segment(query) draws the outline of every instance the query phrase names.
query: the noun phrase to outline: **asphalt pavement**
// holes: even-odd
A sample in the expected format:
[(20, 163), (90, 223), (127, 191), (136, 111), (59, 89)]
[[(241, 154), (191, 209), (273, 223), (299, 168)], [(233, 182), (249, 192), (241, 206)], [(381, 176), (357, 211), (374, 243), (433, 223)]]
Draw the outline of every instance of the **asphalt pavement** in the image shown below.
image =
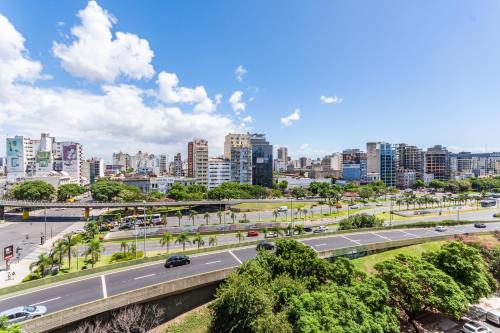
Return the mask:
[[(52, 312), (136, 289), (155, 284), (220, 269), (239, 266), (242, 262), (256, 257), (256, 251), (254, 246), (250, 247), (191, 256), (191, 264), (184, 266), (169, 269), (165, 269), (161, 261), (138, 267), (131, 267), (125, 270), (105, 273), (101, 276), (84, 278), (79, 280), (71, 280), (36, 290), (28, 290), (20, 294), (0, 298), (0, 311), (19, 306), (33, 304), (43, 305), (47, 307), (48, 312)], [(327, 250), (366, 244), (381, 243), (396, 240), (419, 238), (438, 235), (451, 235), (479, 231), (471, 225), (451, 226), (444, 232), (438, 232), (431, 228), (396, 230), (372, 232), (362, 232), (305, 239), (300, 241), (318, 251)], [(500, 223), (489, 223), (486, 230), (500, 230)]]

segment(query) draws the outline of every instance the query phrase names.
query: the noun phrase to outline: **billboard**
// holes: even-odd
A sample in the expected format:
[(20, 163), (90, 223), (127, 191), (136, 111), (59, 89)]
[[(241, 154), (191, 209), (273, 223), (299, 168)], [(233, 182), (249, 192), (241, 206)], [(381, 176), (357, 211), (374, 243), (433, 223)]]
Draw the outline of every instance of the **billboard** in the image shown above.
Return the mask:
[(69, 143), (71, 144), (67, 144), (63, 145), (63, 160), (66, 161), (72, 161), (77, 160), (77, 145), (73, 143)]
[(9, 245), (4, 248), (4, 252), (3, 256), (5, 261), (12, 259), (14, 256), (14, 249), (13, 245)]
[(14, 138), (7, 138), (7, 156), (10, 157), (19, 157), (23, 155), (23, 142), (21, 137), (18, 137)]
[(44, 168), (49, 167), (51, 155), (51, 153), (49, 152), (41, 151), (43, 152), (38, 152), (36, 156), (36, 161), (39, 167), (40, 167)]

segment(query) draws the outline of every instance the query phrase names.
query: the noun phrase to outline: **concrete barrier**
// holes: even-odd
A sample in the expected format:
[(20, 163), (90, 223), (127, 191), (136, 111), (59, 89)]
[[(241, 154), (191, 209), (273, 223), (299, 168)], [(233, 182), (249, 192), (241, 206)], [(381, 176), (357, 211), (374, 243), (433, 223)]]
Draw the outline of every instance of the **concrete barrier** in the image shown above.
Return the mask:
[(125, 306), (149, 301), (177, 294), (220, 282), (238, 267), (233, 267), (178, 279), (146, 287), (136, 290), (101, 299), (56, 312), (22, 323), (22, 331), (28, 333), (35, 332), (39, 333), (50, 332), (56, 329), (77, 321), (94, 316), (101, 313), (117, 309)]

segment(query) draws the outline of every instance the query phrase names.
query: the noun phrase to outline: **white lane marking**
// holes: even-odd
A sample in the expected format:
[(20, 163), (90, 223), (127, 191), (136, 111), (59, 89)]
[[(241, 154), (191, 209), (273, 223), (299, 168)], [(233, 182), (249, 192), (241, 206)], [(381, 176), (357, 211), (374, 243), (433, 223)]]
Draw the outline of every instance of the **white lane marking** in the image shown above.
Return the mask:
[(36, 303), (32, 304), (33, 306), (40, 305), (50, 302), (60, 299), (61, 299), (61, 297), (57, 297), (55, 298), (54, 298), (46, 300)]
[(420, 237), (422, 236), (418, 236), (414, 234), (401, 230), (398, 230), (404, 234), (414, 237)]
[(322, 243), (322, 244), (313, 245), (316, 247), (326, 246), (327, 244), (326, 243)]
[(242, 264), (242, 261), (231, 251), (229, 251), (230, 254), (241, 264)]
[(357, 240), (354, 240), (347, 237), (348, 236), (341, 235), (341, 237), (346, 239), (359, 245), (363, 245)]
[(205, 263), (205, 265), (209, 265), (218, 263), (222, 262), (219, 260), (218, 261), (214, 261)]
[(135, 277), (134, 280), (137, 280), (150, 277), (157, 275), (154, 273), (152, 274), (145, 275), (143, 276)]
[(374, 233), (370, 233), (376, 236), (380, 237), (387, 240), (391, 241), (393, 240), (389, 238), (381, 235), (382, 234)]
[(107, 298), (107, 291), (105, 277), (104, 275), (101, 275), (102, 288), (103, 294), (103, 298)]

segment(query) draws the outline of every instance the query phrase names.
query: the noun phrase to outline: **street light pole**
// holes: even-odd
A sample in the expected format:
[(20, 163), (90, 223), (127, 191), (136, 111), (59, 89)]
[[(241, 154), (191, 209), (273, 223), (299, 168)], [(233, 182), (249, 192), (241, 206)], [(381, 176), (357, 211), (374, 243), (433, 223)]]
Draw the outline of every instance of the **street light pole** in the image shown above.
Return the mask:
[(144, 221), (143, 219), (144, 227), (144, 244), (143, 249), (144, 253), (144, 257), (146, 257), (146, 226), (146, 202), (145, 200), (143, 201), (144, 207)]

